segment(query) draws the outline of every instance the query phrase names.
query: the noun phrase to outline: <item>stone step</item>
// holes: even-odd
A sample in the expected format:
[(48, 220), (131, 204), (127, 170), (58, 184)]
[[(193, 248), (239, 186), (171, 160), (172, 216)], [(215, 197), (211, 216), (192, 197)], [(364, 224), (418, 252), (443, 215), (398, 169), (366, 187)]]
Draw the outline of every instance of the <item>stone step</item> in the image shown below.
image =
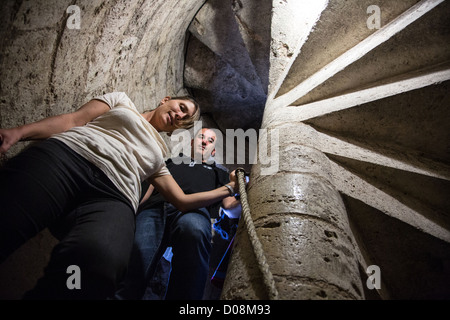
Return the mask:
[(272, 6), (272, 0), (262, 0), (258, 1), (248, 0), (235, 0), (232, 4), (232, 8), (242, 39), (256, 72), (260, 79), (262, 87), (266, 95), (269, 84), (269, 66), (271, 37), (271, 23), (266, 23), (271, 20)]
[[(341, 184), (341, 191), (354, 197), (354, 193), (358, 193), (358, 197), (364, 194), (364, 198), (372, 197), (370, 189), (376, 188), (378, 193), (382, 194), (381, 198), (377, 200), (379, 204), (386, 203), (386, 199), (390, 198), (394, 199), (405, 206), (402, 212), (413, 210), (425, 218), (445, 229), (450, 229), (450, 218), (446, 213), (450, 205), (450, 199), (447, 197), (450, 192), (450, 180), (436, 179), (435, 177), (402, 170), (368, 162), (334, 155), (327, 155), (330, 159), (343, 169), (351, 173), (352, 180), (345, 183), (345, 186)], [(368, 182), (371, 186), (369, 190), (362, 190)], [(365, 203), (372, 203), (373, 199), (365, 199)], [(340, 170), (335, 174), (341, 174)]]
[[(346, 52), (363, 40), (378, 30), (372, 27), (370, 17), (373, 16), (370, 6), (376, 3), (369, 0), (350, 0), (348, 1), (329, 1), (327, 7), (323, 12), (320, 18), (292, 66), (277, 95), (277, 97), (288, 92), (300, 83), (304, 81)], [(380, 12), (380, 27), (386, 25), (419, 1), (417, 0), (393, 1), (387, 0), (376, 2)]]
[(403, 13), (388, 24), (384, 26), (379, 30), (373, 33), (350, 49), (338, 57), (302, 82), (298, 83), (291, 89), (282, 95), (277, 97), (274, 101), (268, 101), (274, 108), (282, 106), (292, 105), (297, 100), (305, 96), (314, 89), (333, 77), (339, 72), (345, 69), (379, 46), (387, 41), (414, 22), (443, 2), (443, 0), (423, 0)]
[(358, 91), (374, 83), (382, 83), (392, 78), (434, 66), (450, 60), (450, 28), (450, 20), (447, 15), (450, 10), (450, 2), (444, 2), (382, 44), (375, 48), (364, 56), (314, 89), (303, 97), (294, 102), (293, 105), (300, 105), (339, 95), (344, 92), (351, 92)]
[(259, 128), (264, 110), (266, 95), (259, 83), (252, 83), (230, 64), (220, 56), (215, 53), (194, 36), (191, 36), (188, 46), (188, 52), (186, 59), (184, 78), (185, 86), (189, 88), (202, 105), (202, 112), (210, 113), (213, 118), (222, 130), (241, 128), (245, 130), (249, 128)]
[(261, 86), (261, 81), (256, 72), (245, 45), (242, 38), (240, 31), (229, 1), (215, 0), (211, 0), (206, 2), (196, 15), (189, 27), (190, 32), (213, 52), (218, 56), (229, 64), (249, 82), (254, 86), (258, 85)]

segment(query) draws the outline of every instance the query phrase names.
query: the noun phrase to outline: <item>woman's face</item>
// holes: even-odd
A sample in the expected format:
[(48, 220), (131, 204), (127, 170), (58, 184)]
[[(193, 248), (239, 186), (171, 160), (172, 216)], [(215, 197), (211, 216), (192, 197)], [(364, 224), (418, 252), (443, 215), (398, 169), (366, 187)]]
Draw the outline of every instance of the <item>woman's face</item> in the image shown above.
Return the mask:
[(151, 121), (151, 123), (157, 131), (172, 132), (178, 128), (179, 121), (184, 118), (193, 116), (195, 112), (195, 107), (194, 103), (188, 100), (172, 100), (171, 101), (169, 97), (165, 97), (161, 102), (160, 106), (155, 109), (155, 113)]

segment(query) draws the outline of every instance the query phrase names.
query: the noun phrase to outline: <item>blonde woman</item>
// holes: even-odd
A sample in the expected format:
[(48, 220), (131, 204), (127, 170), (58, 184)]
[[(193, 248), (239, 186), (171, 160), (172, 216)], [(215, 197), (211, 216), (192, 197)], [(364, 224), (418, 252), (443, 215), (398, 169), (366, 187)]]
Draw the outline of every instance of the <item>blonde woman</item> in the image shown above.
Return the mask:
[[(22, 244), (46, 227), (50, 227), (56, 222), (65, 226), (60, 243), (56, 245), (43, 277), (38, 282), (35, 288), (24, 296), (28, 299), (102, 299), (111, 297), (125, 273), (133, 242), (136, 210), (139, 204), (141, 183), (146, 179), (170, 202), (181, 211), (209, 205), (229, 196), (236, 183), (234, 173), (230, 175), (229, 187), (224, 186), (211, 191), (185, 195), (165, 166), (164, 159), (168, 150), (159, 132), (171, 132), (178, 128), (190, 128), (200, 115), (200, 108), (192, 97), (164, 98), (156, 109), (140, 114), (131, 99), (123, 92), (113, 92), (94, 98), (75, 112), (47, 118), (40, 121), (9, 129), (0, 129), (0, 152), (5, 154), (12, 145), (21, 140), (45, 140), (31, 146), (7, 162), (0, 170), (0, 261), (4, 260)], [(69, 283), (69, 271), (74, 265), (80, 273), (80, 283)]]

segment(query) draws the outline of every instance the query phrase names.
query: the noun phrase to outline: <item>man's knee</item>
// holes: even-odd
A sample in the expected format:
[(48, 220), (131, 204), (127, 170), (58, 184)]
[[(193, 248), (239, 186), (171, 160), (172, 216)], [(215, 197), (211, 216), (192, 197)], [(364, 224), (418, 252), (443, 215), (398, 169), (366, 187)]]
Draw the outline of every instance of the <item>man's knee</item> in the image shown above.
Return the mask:
[(178, 221), (176, 230), (177, 229), (180, 237), (185, 241), (205, 241), (209, 242), (211, 238), (211, 227), (210, 222), (207, 218), (200, 214), (196, 213), (187, 213), (182, 216)]

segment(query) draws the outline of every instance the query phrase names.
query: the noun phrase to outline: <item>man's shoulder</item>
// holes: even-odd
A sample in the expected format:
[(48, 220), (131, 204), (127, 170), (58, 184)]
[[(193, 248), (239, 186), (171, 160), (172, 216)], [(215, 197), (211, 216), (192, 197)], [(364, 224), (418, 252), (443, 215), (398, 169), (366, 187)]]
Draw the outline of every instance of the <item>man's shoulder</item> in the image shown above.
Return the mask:
[(229, 172), (229, 169), (222, 165), (217, 163), (215, 163), (215, 166), (216, 168), (221, 170), (227, 173)]
[(177, 165), (180, 164), (188, 164), (190, 163), (192, 159), (189, 157), (182, 155), (184, 154), (179, 154), (178, 156), (172, 157), (167, 159), (166, 161), (166, 165), (173, 164)]

